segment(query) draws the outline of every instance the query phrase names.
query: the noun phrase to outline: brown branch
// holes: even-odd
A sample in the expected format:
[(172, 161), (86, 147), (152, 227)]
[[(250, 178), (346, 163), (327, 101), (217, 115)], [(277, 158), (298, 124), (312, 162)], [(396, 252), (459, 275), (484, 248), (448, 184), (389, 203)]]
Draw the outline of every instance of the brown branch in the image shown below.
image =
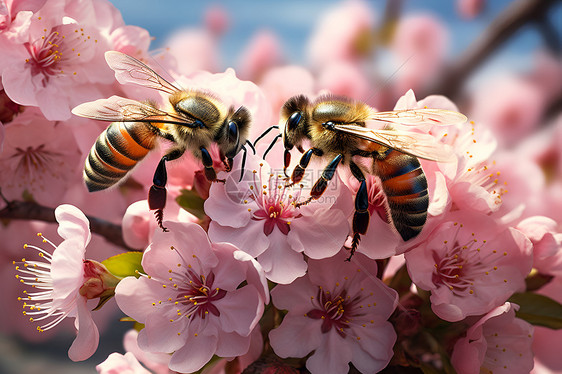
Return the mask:
[[(55, 223), (56, 221), (53, 208), (43, 206), (33, 202), (13, 201), (9, 201), (4, 209), (0, 210), (0, 219), (31, 220), (35, 220)], [(138, 251), (138, 249), (133, 249), (126, 245), (122, 236), (122, 227), (107, 221), (95, 217), (87, 216), (90, 223), (90, 228), (92, 232), (103, 237), (109, 242), (119, 246), (130, 251)]]
[(452, 99), (456, 98), (465, 81), (476, 68), (480, 66), (483, 62), (517, 31), (522, 27), (528, 23), (535, 23), (539, 24), (544, 21), (549, 10), (552, 6), (560, 0), (520, 0), (513, 3), (506, 9), (493, 21), (485, 32), (476, 40), (467, 49), (456, 61), (450, 64), (436, 83), (425, 92), (421, 93), (419, 97), (424, 97), (433, 94), (442, 94)]

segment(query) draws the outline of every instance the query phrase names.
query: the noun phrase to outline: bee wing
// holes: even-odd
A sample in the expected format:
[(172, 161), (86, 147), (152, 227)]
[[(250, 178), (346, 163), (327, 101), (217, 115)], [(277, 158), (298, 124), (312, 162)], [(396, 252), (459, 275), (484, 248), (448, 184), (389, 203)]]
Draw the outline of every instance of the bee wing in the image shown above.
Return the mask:
[(422, 126), (424, 125), (431, 126), (435, 125), (440, 126), (461, 124), (467, 121), (467, 117), (460, 113), (453, 111), (441, 109), (433, 109), (425, 108), (423, 109), (412, 109), (392, 111), (382, 112), (375, 112), (369, 119), (373, 121), (389, 123), (410, 126)]
[(415, 133), (394, 129), (390, 130), (384, 129), (374, 129), (353, 125), (335, 125), (336, 130), (351, 134), (359, 138), (367, 140), (396, 150), (403, 153), (416, 157), (433, 161), (450, 162), (454, 160), (454, 154), (449, 147), (444, 144), (440, 143), (431, 135), (422, 133)]
[(114, 51), (108, 51), (104, 53), (106, 61), (110, 68), (114, 70), (116, 79), (122, 84), (131, 83), (152, 89), (155, 89), (170, 94), (177, 92), (178, 88), (173, 85), (159, 75), (149, 67), (140, 61), (130, 56), (120, 52)]
[(81, 104), (72, 109), (72, 113), (78, 116), (104, 121), (115, 122), (148, 122), (177, 123), (183, 125), (189, 126), (190, 122), (185, 119), (158, 109), (146, 104), (134, 100), (112, 95), (110, 98), (98, 100)]

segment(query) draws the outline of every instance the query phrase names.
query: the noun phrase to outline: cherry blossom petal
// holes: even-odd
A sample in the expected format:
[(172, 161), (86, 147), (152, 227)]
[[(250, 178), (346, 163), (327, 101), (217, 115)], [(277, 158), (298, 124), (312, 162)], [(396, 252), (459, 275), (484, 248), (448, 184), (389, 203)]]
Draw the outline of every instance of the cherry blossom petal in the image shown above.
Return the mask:
[(302, 254), (291, 250), (287, 250), (287, 245), (283, 234), (279, 230), (274, 230), (269, 237), (270, 239), (270, 245), (267, 250), (258, 256), (257, 260), (263, 268), (268, 279), (276, 283), (286, 284), (292, 282), (297, 278), (305, 274), (307, 267)]
[(86, 247), (90, 241), (91, 235), (88, 219), (81, 210), (72, 205), (64, 204), (59, 206), (55, 210), (55, 216), (58, 223), (59, 221), (58, 233), (63, 239), (67, 239), (75, 237), (82, 238), (84, 247)]
[(218, 338), (215, 336), (210, 336), (202, 334), (192, 339), (188, 339), (183, 347), (174, 352), (170, 361), (169, 366), (171, 370), (183, 373), (192, 373), (197, 371), (203, 367), (212, 357), (216, 351), (218, 343)]
[(339, 251), (345, 242), (349, 229), (346, 218), (341, 210), (329, 209), (318, 209), (311, 215), (304, 215), (299, 218), (298, 225), (292, 225), (293, 229), (287, 234), (287, 241), (294, 251), (299, 252), (304, 252), (309, 258), (319, 259), (333, 256)]
[(247, 353), (250, 348), (250, 342), (251, 344), (250, 336), (243, 336), (234, 332), (230, 333), (222, 333), (217, 345), (217, 350), (216, 354), (221, 357), (234, 357), (242, 355)]
[(97, 327), (93, 321), (90, 310), (88, 308), (85, 298), (80, 298), (77, 302), (78, 314), (76, 320), (78, 331), (77, 337), (72, 344), (68, 352), (69, 358), (74, 361), (82, 361), (87, 359), (92, 356), (97, 349), (99, 341), (99, 332)]
[(317, 333), (321, 327), (321, 321), (308, 318), (301, 315), (293, 318), (285, 318), (279, 327), (270, 331), (269, 335), (271, 344), (276, 354), (282, 358), (293, 357), (303, 357), (320, 346), (322, 339), (321, 335)]
[(226, 296), (216, 302), (216, 306), (221, 310), (221, 315), (220, 322), (222, 330), (228, 333), (233, 332), (243, 336), (248, 336), (257, 322), (255, 312), (262, 301), (259, 297), (254, 286), (247, 286), (237, 290), (228, 292)]
[[(318, 347), (312, 356), (307, 360), (306, 365), (307, 369), (314, 373), (325, 373), (329, 374), (344, 373), (349, 371), (349, 367), (348, 363), (352, 360), (352, 349), (349, 345), (345, 344), (341, 336), (332, 330), (326, 334), (322, 344)], [(337, 351), (337, 355), (333, 353)]]

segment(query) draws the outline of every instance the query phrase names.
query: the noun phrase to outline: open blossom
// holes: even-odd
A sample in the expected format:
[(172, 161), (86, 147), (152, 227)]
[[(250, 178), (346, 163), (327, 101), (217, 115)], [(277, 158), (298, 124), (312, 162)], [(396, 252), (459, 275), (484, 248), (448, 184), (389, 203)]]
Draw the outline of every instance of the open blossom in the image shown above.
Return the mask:
[[(297, 203), (308, 198), (304, 189), (296, 186), (288, 187), (284, 179), (264, 162), (256, 165), (261, 160), (254, 156), (248, 156), (244, 179), (238, 183), (239, 175), (231, 174), (224, 185), (217, 183), (211, 186), (209, 199), (205, 201), (205, 211), (212, 220), (209, 229), (209, 237), (214, 241), (230, 242), (257, 259), (264, 269), (269, 280), (279, 283), (289, 283), (298, 277), (304, 275), (307, 266), (302, 254), (315, 259), (330, 257), (337, 253), (343, 245), (349, 231), (347, 220), (342, 211), (334, 207), (335, 197), (326, 192), (323, 196), (323, 200), (313, 201), (308, 205), (297, 207)], [(342, 187), (340, 191), (345, 192)]]
[(396, 334), (388, 319), (396, 307), (398, 297), (396, 292), (376, 278), (376, 263), (359, 253), (354, 256), (352, 262), (344, 262), (349, 253), (342, 251), (330, 259), (310, 260), (307, 274), (288, 285), (277, 285), (272, 291), (273, 304), (276, 308), (288, 310), (280, 326), (269, 333), (270, 343), (276, 354), (281, 357), (304, 357), (313, 352), (306, 362), (307, 369), (313, 373), (348, 373), (350, 361), (361, 373), (372, 373), (382, 370), (392, 358)]
[(435, 314), (442, 319), (453, 322), (459, 321), (470, 315), (480, 315), (503, 303), (515, 292), (525, 290), (525, 278), (532, 268), (532, 243), (519, 231), (502, 225), (489, 216), (469, 211), (458, 211), (446, 216), (443, 222), (430, 232), (422, 234), (424, 240), (415, 248), (405, 254), (406, 262), (411, 279), (418, 287), (431, 292), (431, 307)]
[(31, 16), (19, 31), (26, 37), (18, 42), (0, 36), (0, 46), (4, 55), (0, 63), (0, 71), (4, 88), (8, 96), (15, 102), (22, 105), (39, 107), (48, 120), (65, 120), (71, 117), (70, 108), (80, 103), (100, 97), (101, 93), (96, 84), (109, 84), (114, 80), (103, 58), (103, 52), (109, 48), (108, 33), (112, 27), (119, 26), (123, 22), (118, 15), (117, 9), (107, 3), (91, 1), (61, 0), (45, 2), (44, 6)]
[(525, 219), (518, 223), (516, 228), (522, 232), (530, 239), (533, 244), (533, 256), (534, 258), (533, 267), (543, 274), (562, 276), (562, 234), (558, 229), (558, 223), (550, 218), (542, 216), (534, 216)]
[(259, 265), (249, 256), (228, 243), (210, 243), (204, 230), (196, 224), (165, 221), (165, 225), (171, 231), (165, 233), (159, 230), (154, 234), (153, 241), (143, 255), (142, 266), (147, 274), (139, 278), (127, 277), (120, 282), (116, 290), (116, 300), (122, 311), (146, 326), (138, 335), (139, 348), (146, 351), (172, 353), (169, 365), (170, 370), (182, 372), (193, 372), (199, 370), (215, 355), (222, 357), (235, 357), (246, 353), (249, 349), (251, 332), (258, 322), (264, 310), (264, 303), (268, 303), (269, 297), (265, 278)]
[(467, 330), (466, 337), (459, 339), (455, 345), (451, 359), (452, 365), (459, 374), (498, 373), (506, 372), (513, 373), (529, 373), (533, 366), (533, 354), (531, 348), (533, 333), (533, 326), (526, 322), (515, 317), (515, 312), (518, 308), (517, 304), (506, 303), (493, 309)]
[(99, 338), (99, 332), (92, 318), (90, 309), (87, 305), (87, 300), (104, 296), (114, 288), (117, 279), (108, 273), (104, 266), (97, 262), (84, 259), (85, 250), (91, 238), (88, 220), (78, 208), (70, 205), (61, 205), (55, 211), (55, 216), (59, 224), (58, 233), (65, 240), (57, 246), (43, 237), (43, 242), (55, 248), (52, 254), (47, 250), (31, 245), (24, 246), (36, 250), (43, 261), (22, 260), (22, 264), (17, 264), (16, 269), (23, 275), (17, 275), (21, 282), (34, 288), (37, 292), (25, 292), (25, 296), (20, 299), (24, 302), (24, 314), (30, 317), (30, 321), (35, 322), (49, 320), (37, 328), (40, 332), (54, 327), (67, 317), (75, 317), (75, 324), (78, 334), (68, 352), (69, 357), (74, 361), (80, 361), (89, 358), (97, 349)]
[(11, 199), (22, 199), (23, 194), (28, 193), (39, 203), (48, 205), (54, 201), (60, 201), (66, 190), (72, 185), (81, 181), (78, 165), (81, 156), (69, 126), (65, 123), (53, 123), (37, 115), (31, 124), (12, 123), (4, 128), (5, 134), (4, 150), (0, 156), (0, 185), (5, 196)]

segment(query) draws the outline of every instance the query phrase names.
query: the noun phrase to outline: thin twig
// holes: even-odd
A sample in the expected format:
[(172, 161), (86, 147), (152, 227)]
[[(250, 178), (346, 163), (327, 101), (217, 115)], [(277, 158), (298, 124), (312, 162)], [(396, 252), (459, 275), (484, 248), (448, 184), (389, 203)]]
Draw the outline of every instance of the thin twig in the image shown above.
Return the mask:
[[(34, 202), (12, 201), (7, 201), (7, 205), (4, 209), (0, 210), (0, 219), (31, 220), (35, 220), (55, 223), (56, 221), (53, 208), (43, 206)], [(139, 249), (131, 248), (125, 244), (122, 235), (122, 226), (95, 217), (87, 216), (90, 223), (90, 228), (92, 232), (103, 237), (109, 242), (119, 246), (130, 251), (138, 251)]]
[(427, 91), (418, 96), (423, 97), (434, 94), (439, 94), (444, 95), (454, 100), (457, 96), (464, 83), (471, 73), (476, 69), (506, 41), (517, 31), (522, 27), (530, 23), (539, 23), (544, 20), (548, 12), (558, 0), (520, 0), (513, 3), (506, 9), (493, 21), (485, 32), (469, 46), (463, 54), (446, 69), (434, 86), (430, 87)]

